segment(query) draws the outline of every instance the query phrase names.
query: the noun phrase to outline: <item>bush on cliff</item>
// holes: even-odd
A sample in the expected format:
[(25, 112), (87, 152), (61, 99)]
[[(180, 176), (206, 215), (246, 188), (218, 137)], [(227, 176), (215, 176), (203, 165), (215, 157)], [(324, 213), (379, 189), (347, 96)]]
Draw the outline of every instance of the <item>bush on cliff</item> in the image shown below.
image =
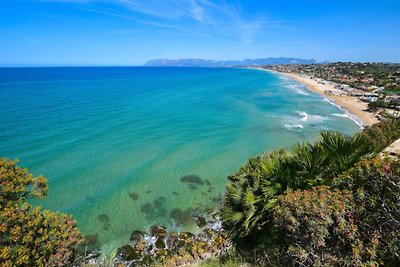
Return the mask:
[(362, 134), (373, 144), (375, 152), (380, 152), (400, 137), (400, 118), (384, 121), (375, 124), (363, 130)]
[(362, 135), (358, 133), (351, 137), (345, 136), (337, 132), (324, 131), (317, 142), (313, 144), (308, 143), (296, 145), (292, 150), (280, 150), (253, 158), (234, 175), (230, 176), (222, 205), (221, 212), (224, 228), (229, 236), (240, 244), (246, 238), (269, 238), (273, 210), (277, 203), (277, 199), (289, 191), (299, 189), (307, 189), (319, 185), (329, 185), (334, 177), (350, 168), (362, 158), (372, 152), (371, 143)]
[(279, 204), (274, 211), (274, 222), (275, 226), (278, 230), (278, 235), (281, 246), (281, 261), (291, 265), (302, 266), (361, 266), (364, 264), (368, 266), (378, 265), (376, 254), (377, 254), (377, 237), (367, 238), (363, 237), (357, 225), (358, 221), (356, 212), (357, 208), (356, 204), (352, 198), (351, 192), (347, 191), (333, 190), (325, 186), (320, 186), (307, 190), (297, 190), (284, 196), (280, 200)]
[(74, 256), (74, 248), (79, 242), (81, 237), (76, 225), (76, 221), (64, 214), (54, 213), (48, 210), (42, 210), (39, 208), (34, 208), (26, 201), (31, 198), (44, 198), (47, 194), (47, 186), (46, 179), (41, 176), (35, 177), (26, 170), (16, 166), (16, 161), (0, 158), (0, 261), (3, 266), (61, 266), (69, 264)]
[(350, 190), (357, 208), (358, 226), (363, 237), (368, 238), (375, 237), (377, 241), (377, 256), (387, 265), (400, 266), (400, 158), (387, 158), (383, 159), (378, 157), (372, 160), (366, 160), (359, 163), (353, 168), (335, 180), (333, 186), (340, 189)]

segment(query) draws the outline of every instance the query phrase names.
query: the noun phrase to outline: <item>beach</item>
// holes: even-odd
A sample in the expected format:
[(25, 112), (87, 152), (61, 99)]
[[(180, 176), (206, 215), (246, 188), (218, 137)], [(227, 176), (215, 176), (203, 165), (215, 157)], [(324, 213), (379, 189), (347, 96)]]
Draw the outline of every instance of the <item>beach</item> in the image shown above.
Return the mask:
[(361, 125), (363, 127), (372, 125), (378, 122), (378, 120), (373, 113), (366, 111), (368, 107), (368, 103), (363, 102), (356, 97), (349, 96), (347, 95), (343, 95), (343, 91), (336, 89), (331, 82), (323, 80), (317, 79), (318, 80), (312, 79), (308, 76), (295, 73), (278, 72), (281, 74), (296, 80), (306, 85), (308, 89), (328, 99), (341, 108), (347, 111), (352, 115), (356, 117), (356, 119)]

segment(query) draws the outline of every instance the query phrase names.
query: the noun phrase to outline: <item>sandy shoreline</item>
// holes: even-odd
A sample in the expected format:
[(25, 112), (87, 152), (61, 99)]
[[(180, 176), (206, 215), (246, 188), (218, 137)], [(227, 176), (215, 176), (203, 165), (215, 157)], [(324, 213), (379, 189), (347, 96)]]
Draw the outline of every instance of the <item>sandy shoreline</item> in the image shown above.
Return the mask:
[[(316, 93), (317, 93), (331, 101), (336, 105), (343, 109), (355, 117), (357, 122), (363, 127), (372, 125), (378, 122), (378, 119), (372, 113), (365, 111), (368, 107), (368, 103), (360, 101), (357, 97), (355, 97), (344, 95), (339, 95), (342, 91), (334, 88), (332, 84), (328, 81), (321, 81), (324, 83), (319, 83), (319, 82), (309, 77), (304, 75), (300, 75), (296, 73), (292, 73), (276, 72), (278, 73), (296, 80), (306, 85), (308, 89)], [(331, 93), (326, 93), (329, 91)]]
[[(323, 96), (332, 101), (340, 107), (346, 110), (350, 113), (357, 117), (363, 124), (362, 126), (369, 126), (378, 122), (378, 119), (372, 113), (365, 111), (368, 107), (368, 103), (360, 101), (357, 97), (348, 96), (344, 95), (339, 95), (342, 91), (335, 89), (331, 83), (326, 81), (323, 81), (324, 84), (316, 82), (317, 81), (306, 76), (300, 76), (299, 74), (289, 73), (280, 73), (286, 76), (290, 77), (306, 85), (311, 90)], [(338, 94), (325, 93), (328, 91)]]

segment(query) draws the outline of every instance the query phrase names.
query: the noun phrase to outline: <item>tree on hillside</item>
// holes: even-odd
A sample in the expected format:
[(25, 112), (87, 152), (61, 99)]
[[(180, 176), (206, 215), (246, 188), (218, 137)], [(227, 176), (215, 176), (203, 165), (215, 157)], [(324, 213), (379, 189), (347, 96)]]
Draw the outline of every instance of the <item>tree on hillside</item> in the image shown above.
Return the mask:
[(47, 183), (45, 178), (41, 176), (35, 177), (26, 170), (15, 165), (18, 162), (0, 158), (0, 261), (3, 266), (60, 266), (67, 265), (74, 256), (74, 247), (80, 242), (81, 236), (79, 231), (76, 225), (76, 221), (67, 215), (53, 212), (46, 210), (42, 210), (38, 207), (34, 209), (27, 201), (28, 199), (35, 198), (43, 199), (47, 194)]

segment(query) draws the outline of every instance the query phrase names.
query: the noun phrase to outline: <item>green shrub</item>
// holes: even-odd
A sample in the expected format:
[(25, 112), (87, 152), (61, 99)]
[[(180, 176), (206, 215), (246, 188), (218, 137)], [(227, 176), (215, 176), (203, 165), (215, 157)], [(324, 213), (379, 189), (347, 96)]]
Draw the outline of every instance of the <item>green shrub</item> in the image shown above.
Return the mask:
[(246, 237), (256, 236), (264, 238), (268, 237), (271, 219), (272, 211), (276, 205), (278, 197), (291, 190), (310, 188), (317, 185), (330, 184), (335, 176), (349, 169), (363, 157), (369, 154), (373, 150), (370, 143), (362, 134), (356, 134), (352, 137), (348, 137), (336, 132), (325, 132), (321, 133), (319, 140), (313, 144), (308, 143), (296, 145), (292, 150), (280, 150), (253, 158), (234, 175), (228, 177), (228, 183), (221, 210), (224, 228), (229, 236), (239, 243)]
[(80, 240), (80, 234), (76, 226), (76, 221), (64, 214), (54, 213), (48, 210), (42, 210), (39, 208), (32, 208), (26, 199), (35, 198), (44, 198), (47, 194), (47, 188), (46, 179), (42, 177), (35, 177), (26, 170), (16, 166), (17, 162), (6, 159), (0, 159), (0, 261), (2, 266), (62, 266), (68, 264), (74, 255), (74, 247)]
[(372, 143), (374, 147), (374, 151), (379, 153), (385, 148), (400, 137), (400, 118), (389, 120), (377, 123), (363, 130), (362, 134)]
[(355, 211), (357, 206), (352, 199), (351, 192), (336, 190), (332, 190), (324, 185), (303, 191), (297, 190), (282, 197), (279, 204), (274, 211), (274, 222), (275, 226), (278, 230), (279, 239), (283, 249), (282, 259), (291, 265), (308, 266), (360, 266), (367, 265), (369, 266), (378, 265), (376, 258), (376, 249), (377, 240), (375, 237), (365, 242), (359, 232)]
[(356, 166), (335, 180), (334, 185), (337, 188), (349, 190), (352, 192), (354, 201), (357, 207), (359, 221), (358, 226), (361, 232), (364, 237), (376, 236), (378, 241), (378, 256), (386, 263), (390, 263), (394, 265), (400, 266), (400, 166), (399, 159), (388, 159), (377, 158), (368, 161), (366, 160), (361, 162)]

